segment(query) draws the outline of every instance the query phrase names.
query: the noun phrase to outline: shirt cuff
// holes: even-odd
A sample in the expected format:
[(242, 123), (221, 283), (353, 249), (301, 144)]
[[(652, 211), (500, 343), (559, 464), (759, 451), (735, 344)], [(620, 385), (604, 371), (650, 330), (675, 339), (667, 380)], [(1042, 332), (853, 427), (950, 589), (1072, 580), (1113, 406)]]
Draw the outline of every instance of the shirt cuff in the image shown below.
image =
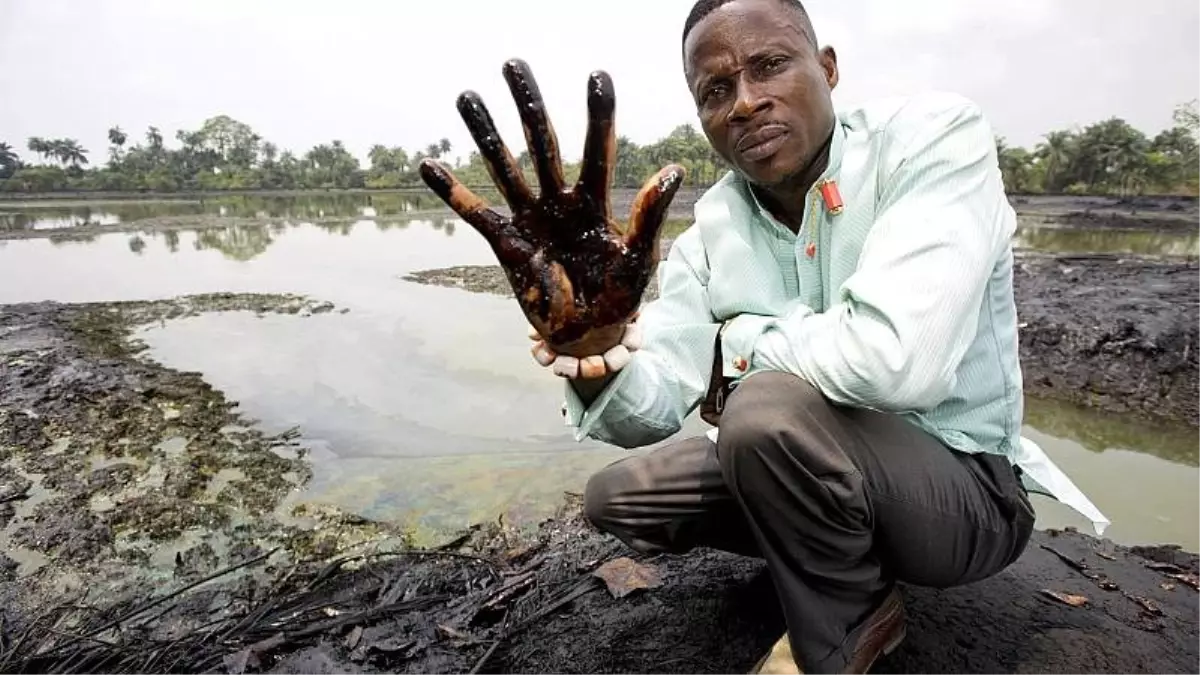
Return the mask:
[(726, 322), (720, 333), (722, 360), (722, 372), (724, 377), (739, 378), (749, 373), (752, 365), (755, 347), (759, 337), (778, 320), (774, 317), (748, 314), (741, 314)]
[(635, 366), (636, 352), (635, 357), (618, 373), (600, 393), (590, 406), (585, 405), (569, 381), (564, 383), (565, 398), (563, 408), (565, 426), (576, 428), (575, 441), (581, 441), (589, 436), (623, 383), (631, 376), (631, 372)]

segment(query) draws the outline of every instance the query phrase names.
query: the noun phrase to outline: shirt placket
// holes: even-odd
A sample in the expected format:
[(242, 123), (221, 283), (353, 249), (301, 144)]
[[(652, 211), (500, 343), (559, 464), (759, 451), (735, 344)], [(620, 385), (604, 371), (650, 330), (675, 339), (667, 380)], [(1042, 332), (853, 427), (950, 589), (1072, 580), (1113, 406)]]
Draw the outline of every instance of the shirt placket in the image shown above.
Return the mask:
[(815, 186), (806, 196), (806, 207), (799, 234), (794, 241), (793, 248), (794, 264), (799, 282), (799, 297), (802, 303), (816, 312), (822, 311), (824, 305), (821, 289), (821, 263), (824, 246), (821, 238), (825, 229), (818, 206), (820, 198), (818, 190)]

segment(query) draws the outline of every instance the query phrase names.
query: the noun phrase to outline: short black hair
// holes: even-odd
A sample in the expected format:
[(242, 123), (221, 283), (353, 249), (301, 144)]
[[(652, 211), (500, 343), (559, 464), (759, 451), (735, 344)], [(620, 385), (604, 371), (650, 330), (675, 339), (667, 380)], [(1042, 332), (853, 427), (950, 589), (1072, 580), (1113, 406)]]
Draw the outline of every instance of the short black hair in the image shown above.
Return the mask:
[[(734, 0), (697, 0), (693, 6), (685, 22), (682, 38), (682, 42), (686, 42), (687, 37), (696, 25), (714, 11)], [(808, 13), (800, 0), (775, 0), (786, 7), (798, 13), (811, 43), (814, 48), (818, 48), (815, 32), (812, 26)]]

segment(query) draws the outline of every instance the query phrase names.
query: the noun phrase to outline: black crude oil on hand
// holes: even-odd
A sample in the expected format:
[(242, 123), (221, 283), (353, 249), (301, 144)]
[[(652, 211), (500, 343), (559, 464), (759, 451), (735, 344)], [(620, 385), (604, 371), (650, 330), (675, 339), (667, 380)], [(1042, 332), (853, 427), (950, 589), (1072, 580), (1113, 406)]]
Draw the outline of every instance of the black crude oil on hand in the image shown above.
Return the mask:
[(684, 169), (674, 163), (663, 168), (644, 183), (634, 201), (626, 228), (613, 219), (609, 191), (616, 157), (614, 88), (609, 74), (599, 70), (588, 77), (587, 96), (589, 118), (579, 180), (572, 187), (565, 184), (557, 138), (546, 111), (544, 101), (527, 63), (516, 58), (505, 63), (502, 71), (517, 106), (541, 191), (535, 196), (497, 130), (487, 108), (477, 93), (468, 90), (459, 96), (456, 104), (487, 166), (492, 179), (511, 209), (511, 217), (502, 216), (463, 184), (444, 165), (427, 158), (419, 167), (424, 182), (448, 205), (487, 240), (506, 273), (525, 316), (555, 352), (578, 357), (600, 354), (620, 342), (625, 324), (633, 316), (658, 263), (658, 235), (673, 196), (684, 180)]

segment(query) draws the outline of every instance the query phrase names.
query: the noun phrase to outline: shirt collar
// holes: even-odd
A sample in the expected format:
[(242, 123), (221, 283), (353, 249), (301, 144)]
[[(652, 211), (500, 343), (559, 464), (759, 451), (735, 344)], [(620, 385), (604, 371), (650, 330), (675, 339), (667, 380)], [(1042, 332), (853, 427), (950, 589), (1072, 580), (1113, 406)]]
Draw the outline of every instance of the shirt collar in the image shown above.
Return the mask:
[[(841, 168), (846, 136), (845, 126), (840, 117), (835, 117), (835, 123), (830, 146), (829, 159), (827, 167), (818, 178), (817, 182), (831, 178), (837, 175)], [(763, 205), (756, 194), (746, 183), (746, 191), (751, 197), (755, 209), (759, 215), (771, 222), (783, 228)]]

